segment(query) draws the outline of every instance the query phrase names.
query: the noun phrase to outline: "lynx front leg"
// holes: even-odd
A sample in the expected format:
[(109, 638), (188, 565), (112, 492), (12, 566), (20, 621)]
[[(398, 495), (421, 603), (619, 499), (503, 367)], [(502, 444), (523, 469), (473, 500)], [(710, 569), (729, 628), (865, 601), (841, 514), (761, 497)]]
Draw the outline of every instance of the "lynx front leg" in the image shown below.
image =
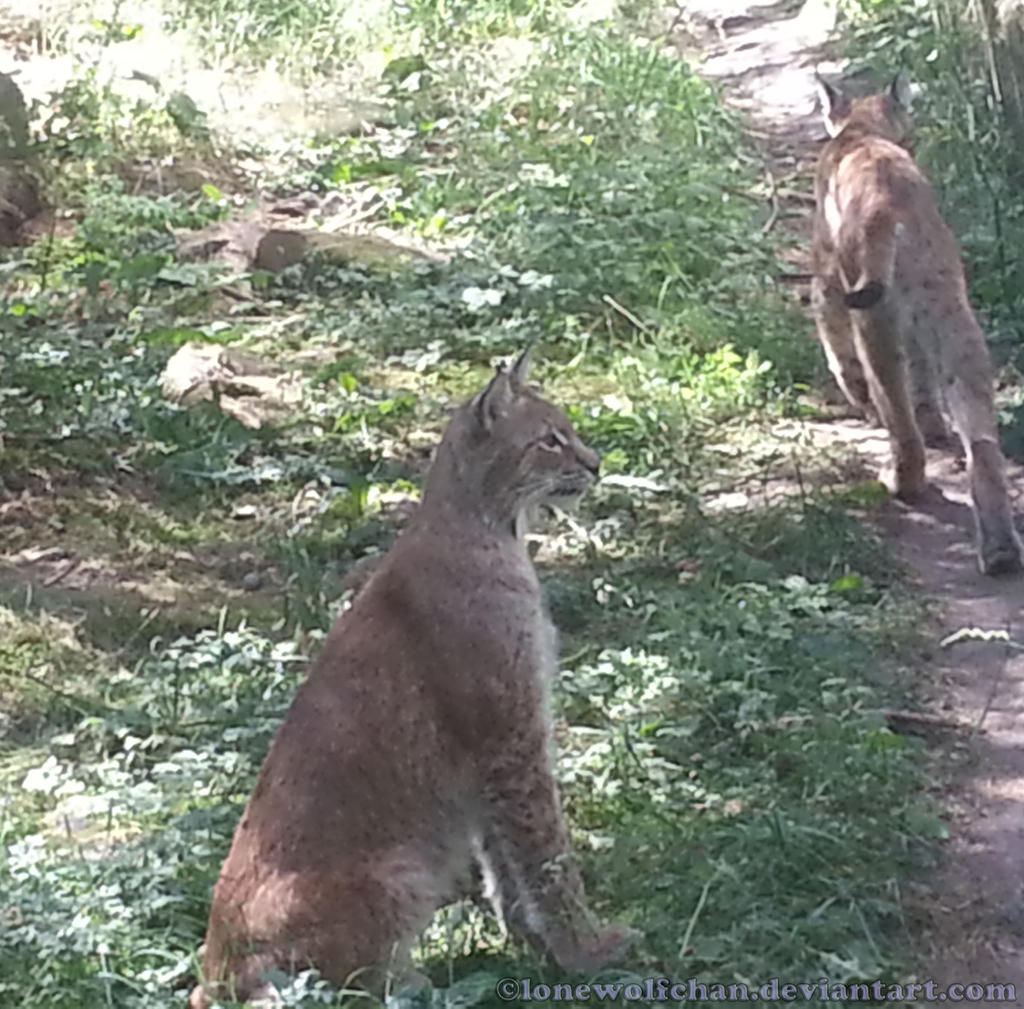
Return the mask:
[(863, 365), (872, 400), (889, 435), (892, 463), (881, 472), (880, 478), (895, 496), (909, 501), (917, 497), (926, 489), (924, 444), (916, 422), (908, 388), (907, 361), (899, 325), (898, 312), (888, 297), (869, 309), (856, 310), (853, 314), (854, 341), (858, 356)]
[(872, 405), (867, 381), (855, 347), (851, 315), (843, 300), (843, 290), (837, 276), (820, 277), (816, 276), (812, 279), (811, 302), (816, 322), (817, 336), (823, 347), (830, 370), (848, 401), (854, 406), (860, 408), (872, 423), (877, 419)]
[(1020, 571), (1024, 565), (1024, 548), (1015, 530), (1005, 474), (1005, 461), (999, 445), (988, 356), (979, 333), (979, 339), (949, 367), (947, 397), (955, 427), (961, 439), (966, 456), (978, 544), (979, 566), (983, 573), (996, 574)]
[(486, 797), (488, 821), (480, 855), (485, 891), (508, 928), (554, 959), (564, 970), (595, 970), (621, 956), (636, 934), (625, 926), (601, 926), (587, 908), (581, 877), (570, 848), (555, 783), (547, 764), (547, 741), (539, 731), (530, 748), (531, 761), (504, 761)]

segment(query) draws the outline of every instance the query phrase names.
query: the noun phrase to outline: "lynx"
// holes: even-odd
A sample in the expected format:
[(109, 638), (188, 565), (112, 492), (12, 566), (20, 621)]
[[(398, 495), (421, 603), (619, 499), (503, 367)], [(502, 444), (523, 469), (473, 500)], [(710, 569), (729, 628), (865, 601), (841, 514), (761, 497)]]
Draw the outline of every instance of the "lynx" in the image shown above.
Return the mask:
[(991, 367), (985, 339), (970, 305), (958, 248), (938, 209), (932, 189), (909, 150), (911, 97), (908, 79), (900, 73), (882, 93), (854, 99), (819, 79), (819, 92), (830, 140), (824, 147), (817, 166), (812, 298), (818, 333), (832, 371), (848, 400), (871, 416), (875, 411), (888, 432), (892, 458), (880, 477), (895, 495), (911, 502), (926, 492), (924, 443), (941, 444), (948, 438), (945, 415), (949, 416), (966, 455), (981, 571), (990, 574), (1018, 571), (1022, 565), (1022, 545), (1014, 528), (995, 416)]
[(507, 927), (568, 970), (592, 970), (618, 957), (633, 939), (631, 929), (598, 925), (586, 907), (580, 874), (572, 857), (551, 765), (549, 690), (557, 671), (556, 640), (524, 538), (529, 515), (542, 505), (573, 503), (597, 475), (600, 456), (581, 441), (562, 412), (526, 386), (526, 353), (454, 414), (428, 474), (420, 506), (397, 542), (331, 631), (271, 746), (214, 890), (201, 981), (190, 996), (190, 1009), (204, 1009), (217, 994), (242, 1000), (272, 998), (274, 988), (260, 977), (269, 967), (298, 970), (312, 965), (335, 984), (353, 983), (375, 992), (421, 980), (410, 969), (409, 949), (436, 909), (479, 886)]

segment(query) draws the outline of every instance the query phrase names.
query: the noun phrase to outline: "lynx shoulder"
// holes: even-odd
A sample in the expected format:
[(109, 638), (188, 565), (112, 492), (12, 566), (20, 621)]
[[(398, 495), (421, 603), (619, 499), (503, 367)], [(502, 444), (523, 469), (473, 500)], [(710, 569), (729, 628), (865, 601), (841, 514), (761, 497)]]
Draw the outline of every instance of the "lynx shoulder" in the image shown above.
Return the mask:
[(846, 397), (870, 416), (877, 415), (889, 434), (891, 459), (880, 477), (895, 495), (911, 501), (925, 492), (925, 443), (941, 445), (948, 440), (949, 418), (966, 454), (980, 570), (992, 574), (1021, 570), (1023, 548), (1014, 527), (994, 411), (991, 366), (985, 339), (969, 302), (959, 249), (941, 215), (932, 188), (911, 154), (910, 87), (902, 73), (883, 92), (854, 98), (819, 79), (819, 93), (830, 138), (822, 150), (816, 171), (812, 298), (818, 334), (831, 369)]
[(438, 449), (416, 514), (349, 609), (336, 623), (273, 742), (214, 890), (200, 984), (191, 994), (191, 1009), (204, 1009), (218, 993), (249, 1000), (273, 993), (262, 975), (269, 969), (300, 970), (312, 965), (336, 985), (354, 984), (378, 991), (411, 979), (409, 949), (436, 909), (469, 893), (482, 878), (485, 895), (508, 927), (567, 970), (595, 968), (621, 955), (631, 939), (630, 929), (598, 925), (586, 907), (580, 875), (571, 854), (551, 765), (549, 687), (557, 668), (555, 635), (524, 540), (528, 515), (545, 504), (573, 502), (598, 473), (599, 456), (579, 439), (562, 412), (526, 386), (526, 355), (456, 412)]

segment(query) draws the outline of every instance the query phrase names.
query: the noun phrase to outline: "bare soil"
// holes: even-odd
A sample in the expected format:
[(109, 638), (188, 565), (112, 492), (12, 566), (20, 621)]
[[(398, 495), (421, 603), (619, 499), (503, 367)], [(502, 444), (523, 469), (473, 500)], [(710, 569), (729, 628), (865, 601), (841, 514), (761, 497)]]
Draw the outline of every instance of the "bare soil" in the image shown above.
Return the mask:
[[(948, 453), (929, 451), (929, 475), (936, 492), (928, 504), (911, 508), (893, 501), (880, 512), (879, 528), (923, 594), (938, 601), (933, 651), (921, 682), (919, 695), (937, 723), (957, 725), (934, 736), (950, 835), (937, 873), (908, 887), (909, 929), (919, 978), (939, 983), (1013, 983), (1024, 1005), (1024, 666), (1019, 615), (1024, 605), (1024, 578), (995, 579), (982, 576), (976, 568), (965, 474), (961, 461)], [(813, 71), (832, 73), (840, 68), (828, 58), (833, 15), (826, 3), (758, 5), (746, 0), (697, 0), (687, 5), (687, 21), (678, 26), (674, 39), (682, 55), (700, 60), (702, 72), (722, 85), (726, 101), (743, 111), (772, 181), (772, 223), (793, 239), (789, 258), (795, 270), (806, 270), (813, 168), (824, 133), (815, 106)], [(881, 467), (888, 452), (885, 433), (856, 419), (810, 425), (815, 442), (827, 447), (849, 446), (871, 467)], [(968, 639), (943, 647), (941, 641), (967, 627), (993, 633), (991, 640)], [(1011, 487), (1024, 489), (1024, 468), (1010, 465)]]

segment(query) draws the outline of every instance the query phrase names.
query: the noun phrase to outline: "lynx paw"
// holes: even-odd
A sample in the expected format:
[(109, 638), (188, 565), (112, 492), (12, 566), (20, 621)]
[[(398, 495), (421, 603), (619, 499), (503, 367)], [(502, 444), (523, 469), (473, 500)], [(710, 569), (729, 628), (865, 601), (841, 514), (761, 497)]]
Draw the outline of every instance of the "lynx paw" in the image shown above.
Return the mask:
[(1024, 569), (1024, 561), (1021, 544), (1017, 538), (1013, 537), (1009, 542), (983, 546), (979, 553), (978, 559), (981, 572), (987, 575), (997, 575), (1017, 573)]
[(907, 502), (918, 501), (926, 497), (929, 487), (926, 479), (923, 465), (897, 465), (890, 463), (882, 469), (879, 475), (879, 479), (893, 496)]
[(210, 1002), (202, 985), (196, 985), (191, 992), (188, 1002), (188, 1009), (208, 1009)]

